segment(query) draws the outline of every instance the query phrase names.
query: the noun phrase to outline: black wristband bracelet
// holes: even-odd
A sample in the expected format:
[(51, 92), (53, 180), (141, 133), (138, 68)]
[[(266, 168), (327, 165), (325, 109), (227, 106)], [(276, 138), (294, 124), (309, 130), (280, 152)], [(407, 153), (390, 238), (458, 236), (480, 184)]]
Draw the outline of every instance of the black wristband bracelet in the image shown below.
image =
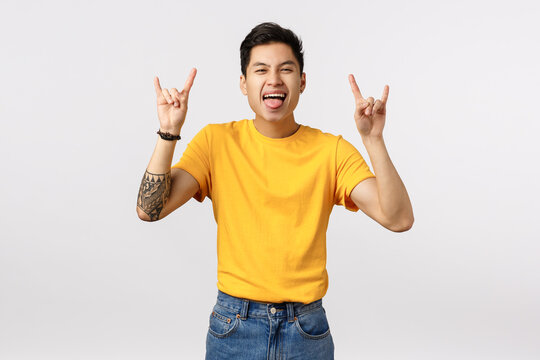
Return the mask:
[(163, 133), (160, 129), (157, 131), (157, 135), (158, 133), (162, 139), (172, 141), (176, 140), (180, 140), (181, 139), (180, 135), (173, 135), (168, 132)]

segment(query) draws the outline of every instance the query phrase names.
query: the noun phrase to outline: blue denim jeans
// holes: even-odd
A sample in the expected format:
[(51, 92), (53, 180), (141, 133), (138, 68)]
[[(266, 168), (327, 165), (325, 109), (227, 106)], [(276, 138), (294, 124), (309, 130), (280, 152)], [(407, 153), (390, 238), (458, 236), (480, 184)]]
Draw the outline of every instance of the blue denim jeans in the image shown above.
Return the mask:
[(218, 290), (217, 300), (209, 317), (209, 325), (206, 342), (206, 360), (247, 360), (329, 360), (334, 359), (334, 346), (325, 310), (322, 305), (322, 299), (306, 304), (298, 302), (272, 303), (264, 303), (232, 296)]

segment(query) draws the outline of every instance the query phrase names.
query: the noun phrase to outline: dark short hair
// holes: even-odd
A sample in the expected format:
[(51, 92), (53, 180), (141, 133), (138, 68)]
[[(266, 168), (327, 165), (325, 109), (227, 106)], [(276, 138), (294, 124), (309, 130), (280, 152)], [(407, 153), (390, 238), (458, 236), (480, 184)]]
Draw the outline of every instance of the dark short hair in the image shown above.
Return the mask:
[(290, 46), (300, 66), (300, 74), (302, 74), (304, 65), (302, 43), (300, 39), (295, 33), (288, 29), (284, 29), (278, 24), (271, 22), (265, 22), (255, 26), (242, 42), (240, 47), (241, 69), (242, 74), (246, 77), (246, 72), (250, 59), (251, 50), (254, 46), (276, 42), (284, 43)]

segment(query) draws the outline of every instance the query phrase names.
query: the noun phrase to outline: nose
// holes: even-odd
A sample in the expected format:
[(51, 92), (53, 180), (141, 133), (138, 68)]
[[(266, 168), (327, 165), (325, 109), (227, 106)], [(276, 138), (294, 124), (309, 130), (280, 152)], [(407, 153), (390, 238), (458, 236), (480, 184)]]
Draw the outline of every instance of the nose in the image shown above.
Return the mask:
[(268, 74), (269, 74), (268, 77), (267, 82), (272, 85), (281, 85), (282, 83), (282, 81), (279, 70), (275, 71), (269, 71)]

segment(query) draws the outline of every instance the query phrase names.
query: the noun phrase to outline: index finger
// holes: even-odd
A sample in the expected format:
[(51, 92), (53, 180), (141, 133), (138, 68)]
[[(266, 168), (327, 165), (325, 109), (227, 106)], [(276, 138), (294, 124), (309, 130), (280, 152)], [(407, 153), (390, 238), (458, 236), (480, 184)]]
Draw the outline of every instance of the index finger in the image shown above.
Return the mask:
[(197, 70), (196, 68), (192, 68), (189, 74), (184, 86), (184, 89), (188, 94), (193, 84), (195, 76), (196, 76)]
[(388, 98), (389, 92), (389, 86), (387, 85), (385, 85), (385, 88), (384, 88), (381, 100), (383, 104), (386, 104)]
[(156, 75), (154, 78), (154, 85), (156, 93), (158, 97), (163, 95), (161, 86), (160, 85), (159, 79)]
[(353, 74), (349, 74), (349, 80), (351, 88), (356, 100), (362, 99), (363, 101), (364, 99), (356, 82)]

